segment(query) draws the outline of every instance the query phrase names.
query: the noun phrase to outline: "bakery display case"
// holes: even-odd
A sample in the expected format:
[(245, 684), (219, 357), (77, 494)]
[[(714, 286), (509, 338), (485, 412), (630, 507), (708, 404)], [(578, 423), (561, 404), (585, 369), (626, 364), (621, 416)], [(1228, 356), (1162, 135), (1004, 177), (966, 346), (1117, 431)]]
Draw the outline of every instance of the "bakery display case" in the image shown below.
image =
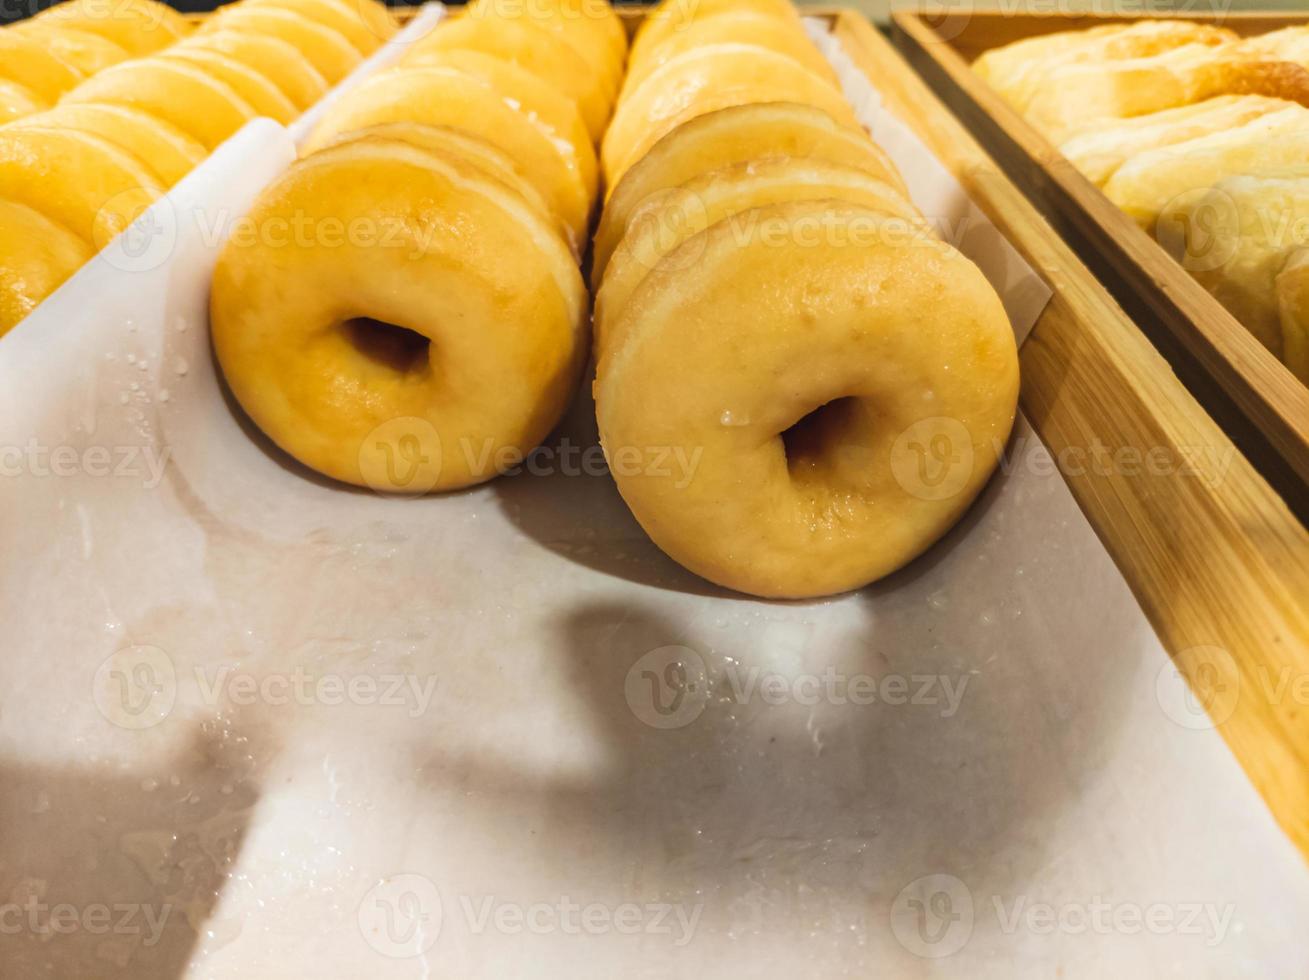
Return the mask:
[[(0, 340), (0, 604), (10, 637), (0, 669), (0, 912), (0, 963), (37, 975), (144, 980), (276, 976), (1046, 976), (1295, 976), (1309, 968), (1297, 931), (1309, 910), (1309, 533), (1286, 498), (1216, 419), (1008, 172), (867, 18), (852, 10), (706, 0), (725, 20), (623, 8), (620, 21), (584, 0), (530, 0), (492, 32), (435, 5), (397, 16), (399, 30), (292, 124), (258, 118), (218, 145)], [(417, 215), (434, 237), (383, 250), (396, 216)], [(137, 909), (121, 928), (100, 927), (99, 907)], [(520, 23), (556, 3), (580, 22)], [(846, 537), (795, 531), (830, 515)], [(587, 35), (571, 55), (542, 32)], [(285, 19), (232, 12), (264, 28)]]

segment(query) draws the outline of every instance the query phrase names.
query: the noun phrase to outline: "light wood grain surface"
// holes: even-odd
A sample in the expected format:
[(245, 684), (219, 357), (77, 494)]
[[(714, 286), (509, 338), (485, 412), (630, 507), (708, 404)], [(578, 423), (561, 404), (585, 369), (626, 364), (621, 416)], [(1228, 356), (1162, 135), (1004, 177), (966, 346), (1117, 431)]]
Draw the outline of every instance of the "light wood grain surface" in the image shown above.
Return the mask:
[[(1309, 533), (1175, 377), (1168, 365), (1018, 189), (874, 27), (857, 14), (838, 14), (835, 28), (852, 56), (963, 183), (975, 200), (1054, 289), (1054, 298), (1022, 349), (1022, 407), (1056, 459), (1092, 458), (1100, 446), (1113, 465), (1063, 466), (1063, 475), (1163, 641), (1285, 831), (1309, 856), (1309, 704), (1302, 703), (1309, 665)], [(1167, 472), (1147, 472), (1126, 462), (1152, 454), (1181, 463)]]

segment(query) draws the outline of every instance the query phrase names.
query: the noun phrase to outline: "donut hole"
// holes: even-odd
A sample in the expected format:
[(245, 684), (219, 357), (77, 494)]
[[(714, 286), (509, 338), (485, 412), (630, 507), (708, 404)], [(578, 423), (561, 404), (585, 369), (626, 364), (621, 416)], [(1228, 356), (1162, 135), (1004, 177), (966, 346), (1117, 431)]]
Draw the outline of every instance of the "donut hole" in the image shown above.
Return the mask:
[(838, 464), (848, 447), (869, 445), (870, 416), (862, 400), (857, 397), (840, 397), (817, 407), (780, 433), (788, 471), (793, 481), (804, 482), (826, 478)]
[(417, 332), (401, 326), (367, 317), (361, 317), (347, 321), (341, 326), (350, 344), (365, 358), (375, 364), (403, 374), (416, 373), (426, 370), (430, 363), (430, 339)]

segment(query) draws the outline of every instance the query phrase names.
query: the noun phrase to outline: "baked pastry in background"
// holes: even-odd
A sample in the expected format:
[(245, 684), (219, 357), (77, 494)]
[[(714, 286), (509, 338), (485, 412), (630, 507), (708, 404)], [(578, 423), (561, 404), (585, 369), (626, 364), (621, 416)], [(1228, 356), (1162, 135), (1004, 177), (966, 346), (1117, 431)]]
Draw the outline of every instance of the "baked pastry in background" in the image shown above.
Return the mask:
[(1237, 45), (1208, 46), (1195, 44), (1148, 57), (1104, 62), (1086, 62), (1057, 67), (1040, 75), (1038, 86), (1021, 105), (1027, 119), (1056, 143), (1102, 121), (1136, 117), (1229, 94), (1256, 94), (1309, 105), (1309, 71), (1293, 62), (1250, 56)]
[(1179, 213), (1166, 243), (1187, 270), (1274, 354), (1284, 358), (1288, 347), (1282, 329), (1277, 280), (1293, 255), (1309, 246), (1309, 163), (1283, 170), (1267, 169), (1217, 180), (1209, 189), (1193, 197)]
[(1159, 223), (1174, 220), (1194, 192), (1209, 188), (1222, 179), (1261, 168), (1290, 165), (1309, 158), (1309, 109), (1293, 104), (1273, 112), (1266, 113), (1237, 126), (1162, 147), (1146, 149), (1129, 157), (1103, 184), (1104, 193), (1144, 229), (1154, 234)]
[(1130, 157), (1146, 151), (1174, 145), (1235, 127), (1265, 115), (1293, 106), (1285, 100), (1251, 95), (1242, 96), (1228, 95), (1190, 105), (1126, 119), (1116, 119), (1100, 124), (1080, 128), (1077, 134), (1059, 145), (1060, 152), (1097, 186), (1102, 186)]
[[(1277, 277), (1303, 243), (1286, 233), (1287, 223), (1300, 220), (1298, 175), (1285, 171), (1309, 162), (1309, 26), (1297, 26), (1242, 39), (1225, 29), (1186, 21), (1143, 20), (1024, 40), (982, 54), (973, 67), (1059, 149), (1093, 183), (1186, 267), (1261, 343), (1308, 382), (1296, 301), (1283, 303)], [(1285, 280), (1299, 284), (1299, 272)]]
[(973, 70), (1018, 108), (1023, 108), (1026, 99), (1039, 86), (1041, 77), (1058, 68), (1081, 63), (1097, 63), (1150, 57), (1181, 47), (1194, 45), (1217, 46), (1236, 41), (1239, 36), (1224, 28), (1188, 21), (1147, 19), (1139, 21), (1111, 24), (1087, 29), (1056, 32), (1018, 41), (985, 52), (973, 62)]

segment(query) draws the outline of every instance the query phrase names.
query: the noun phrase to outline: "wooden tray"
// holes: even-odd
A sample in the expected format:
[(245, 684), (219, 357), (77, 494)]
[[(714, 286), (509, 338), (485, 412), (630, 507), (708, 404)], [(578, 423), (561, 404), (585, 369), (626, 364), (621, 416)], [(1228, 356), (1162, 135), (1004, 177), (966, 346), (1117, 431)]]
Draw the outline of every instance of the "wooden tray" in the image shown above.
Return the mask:
[[(882, 35), (857, 11), (807, 8), (805, 13), (827, 18), (848, 54), (881, 91), (894, 111), (910, 124), (1052, 290), (1054, 296), (1021, 349), (1021, 407), (1055, 459), (1089, 460), (1098, 450), (1120, 458), (1149, 459), (1152, 453), (1188, 463), (1188, 470), (1157, 473), (1146, 467), (1062, 466), (1059, 471), (1168, 650), (1203, 698), (1221, 690), (1240, 690), (1231, 715), (1217, 725), (1286, 833), (1309, 856), (1309, 712), (1290, 695), (1274, 700), (1260, 696), (1268, 677), (1290, 679), (1286, 692), (1309, 673), (1309, 532), (1182, 384), (1136, 326), (1012, 181)], [(629, 29), (640, 23), (641, 7), (620, 10)], [(1196, 655), (1216, 648), (1225, 654), (1217, 658)], [(414, 12), (403, 8), (396, 12), (403, 22)]]
[[(1112, 16), (1011, 15), (989, 12), (928, 17), (902, 11), (893, 16), (894, 39), (907, 58), (988, 149), (1109, 288), (1183, 378), (1190, 389), (1305, 521), (1309, 519), (1309, 388), (1302, 384), (1151, 238), (1115, 206), (1039, 133), (970, 70), (970, 62), (983, 51), (1024, 37), (1130, 19)], [(1230, 14), (1181, 16), (1210, 21), (1250, 36), (1305, 21), (1304, 15)]]

